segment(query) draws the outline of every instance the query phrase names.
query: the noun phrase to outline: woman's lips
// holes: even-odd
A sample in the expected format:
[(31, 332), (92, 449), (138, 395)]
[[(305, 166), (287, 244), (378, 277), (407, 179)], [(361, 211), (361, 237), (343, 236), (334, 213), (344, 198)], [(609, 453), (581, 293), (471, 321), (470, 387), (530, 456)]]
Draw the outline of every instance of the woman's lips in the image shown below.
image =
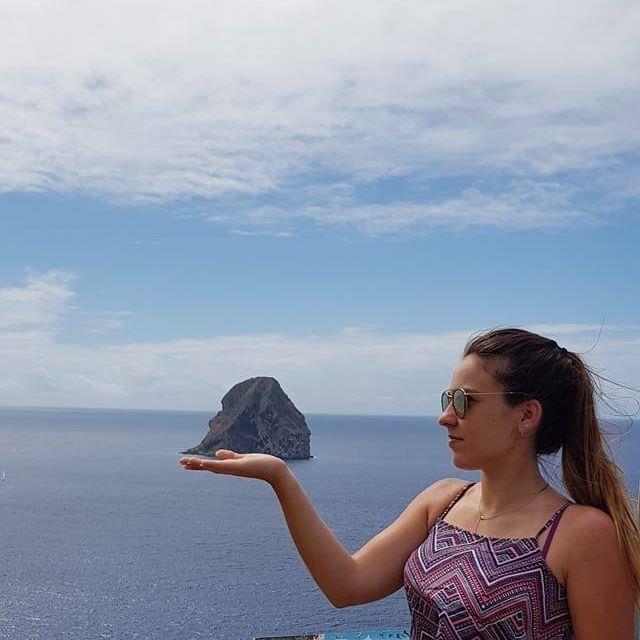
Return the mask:
[(449, 439), (458, 440), (462, 440), (462, 438), (457, 437), (449, 435)]

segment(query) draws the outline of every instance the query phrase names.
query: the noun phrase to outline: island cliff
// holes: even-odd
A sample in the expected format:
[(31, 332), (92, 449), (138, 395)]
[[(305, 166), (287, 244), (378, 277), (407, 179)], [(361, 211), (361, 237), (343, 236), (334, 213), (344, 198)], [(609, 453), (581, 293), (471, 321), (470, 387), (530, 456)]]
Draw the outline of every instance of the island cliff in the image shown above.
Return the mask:
[(302, 414), (283, 391), (278, 381), (270, 377), (256, 377), (241, 382), (232, 387), (222, 398), (222, 410), (209, 423), (209, 431), (200, 444), (181, 453), (213, 456), (218, 449), (230, 449), (239, 453), (264, 453), (290, 460), (311, 458), (310, 449), (310, 431)]

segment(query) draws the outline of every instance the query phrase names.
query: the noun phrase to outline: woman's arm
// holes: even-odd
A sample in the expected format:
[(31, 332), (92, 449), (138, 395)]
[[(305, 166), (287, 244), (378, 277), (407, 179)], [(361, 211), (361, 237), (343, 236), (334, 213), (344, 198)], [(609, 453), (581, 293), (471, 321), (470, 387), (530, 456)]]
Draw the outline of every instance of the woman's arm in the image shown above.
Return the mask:
[(216, 452), (216, 459), (204, 459), (196, 457), (183, 457), (180, 462), (184, 469), (198, 471), (207, 471), (215, 473), (258, 479), (268, 482), (273, 488), (279, 500), (294, 542), (308, 569), (323, 592), (334, 606), (341, 606), (352, 582), (355, 573), (356, 563), (348, 552), (340, 543), (317, 513), (292, 471), (283, 460), (272, 455), (252, 453), (242, 454), (231, 450), (221, 449)]
[(335, 607), (341, 607), (348, 596), (356, 569), (356, 563), (350, 554), (343, 546), (317, 512), (306, 493), (289, 467), (285, 466), (277, 479), (271, 483), (279, 501), (295, 546), (313, 578), (327, 598)]
[(623, 554), (618, 545), (614, 523), (610, 516), (601, 510), (593, 507), (583, 507), (582, 513), (575, 523), (573, 537), (567, 559), (567, 575), (566, 582), (570, 612), (575, 636), (581, 640), (634, 640), (634, 607), (632, 579)]
[(233, 475), (264, 480), (273, 487), (282, 508), (294, 544), (313, 578), (331, 603), (337, 607), (351, 606), (377, 600), (389, 595), (401, 587), (404, 566), (410, 554), (424, 539), (428, 533), (430, 514), (440, 513), (463, 482), (455, 479), (444, 479), (433, 484), (416, 497), (390, 526), (378, 534), (353, 555), (346, 550), (317, 512), (293, 473), (283, 460), (267, 454), (242, 454), (228, 450), (217, 450), (215, 460), (187, 457), (181, 459), (180, 463), (185, 469)]
[(315, 581), (332, 604), (338, 608), (361, 604), (381, 599), (397, 591), (402, 585), (402, 577), (404, 566), (410, 554), (424, 539), (428, 534), (429, 507), (450, 500), (452, 492), (459, 489), (461, 481), (454, 479), (446, 479), (436, 482), (416, 497), (392, 524), (378, 534), (352, 556), (341, 544), (331, 530), (320, 517), (292, 472), (286, 470), (277, 482), (272, 483), (282, 508), (291, 536), (298, 551)]

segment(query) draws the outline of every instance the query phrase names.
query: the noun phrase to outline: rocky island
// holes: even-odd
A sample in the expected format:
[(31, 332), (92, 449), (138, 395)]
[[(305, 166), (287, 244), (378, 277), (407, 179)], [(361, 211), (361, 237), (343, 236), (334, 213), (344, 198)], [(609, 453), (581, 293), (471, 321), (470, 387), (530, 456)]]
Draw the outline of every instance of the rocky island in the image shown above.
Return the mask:
[(310, 432), (303, 414), (296, 407), (282, 389), (277, 380), (271, 377), (255, 377), (236, 384), (222, 397), (222, 410), (209, 423), (209, 431), (200, 444), (184, 451), (183, 454), (213, 456), (218, 449), (228, 449), (241, 453), (267, 453), (287, 460), (310, 459)]

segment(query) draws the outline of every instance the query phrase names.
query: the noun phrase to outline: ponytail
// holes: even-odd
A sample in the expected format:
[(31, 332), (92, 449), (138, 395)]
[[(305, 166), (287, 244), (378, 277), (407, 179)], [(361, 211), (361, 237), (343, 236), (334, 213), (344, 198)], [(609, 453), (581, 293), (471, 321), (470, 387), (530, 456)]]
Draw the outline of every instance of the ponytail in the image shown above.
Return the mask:
[(640, 509), (634, 507), (632, 498), (625, 485), (623, 471), (615, 462), (608, 446), (602, 435), (594, 407), (594, 390), (597, 386), (595, 376), (577, 354), (570, 353), (570, 357), (575, 360), (575, 367), (581, 379), (578, 385), (579, 394), (574, 420), (567, 428), (565, 441), (562, 451), (562, 472), (564, 485), (575, 503), (596, 507), (607, 513), (614, 522), (619, 547), (626, 559), (633, 579), (636, 605), (636, 626), (634, 635), (638, 634), (640, 603)]

